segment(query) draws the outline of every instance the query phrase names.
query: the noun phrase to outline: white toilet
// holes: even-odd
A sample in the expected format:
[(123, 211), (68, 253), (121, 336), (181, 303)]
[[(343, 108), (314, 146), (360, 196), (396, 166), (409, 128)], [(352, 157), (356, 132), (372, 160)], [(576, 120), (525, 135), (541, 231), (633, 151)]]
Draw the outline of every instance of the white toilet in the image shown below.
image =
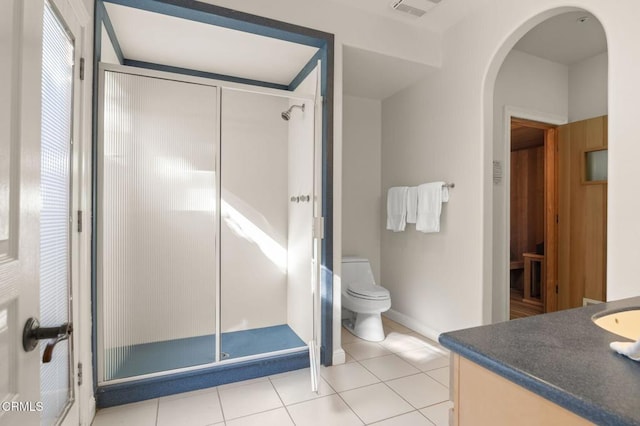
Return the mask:
[(385, 340), (381, 317), (381, 313), (390, 309), (391, 303), (389, 291), (383, 287), (376, 285), (368, 259), (353, 257), (343, 257), (342, 262), (342, 307), (349, 311), (349, 316), (343, 319), (343, 325), (353, 334), (362, 339), (375, 342)]

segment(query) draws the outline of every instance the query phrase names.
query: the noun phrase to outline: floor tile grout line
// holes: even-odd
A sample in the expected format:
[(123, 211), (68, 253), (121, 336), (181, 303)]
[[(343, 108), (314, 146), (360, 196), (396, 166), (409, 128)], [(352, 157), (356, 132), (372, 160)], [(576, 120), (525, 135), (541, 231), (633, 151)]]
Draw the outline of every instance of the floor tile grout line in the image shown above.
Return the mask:
[[(395, 393), (404, 401), (411, 407), (415, 410), (420, 410), (416, 408), (404, 398), (400, 395), (388, 385), (385, 381), (381, 379), (363, 365), (359, 361), (355, 361), (362, 367), (373, 375), (380, 380), (379, 382), (343, 391), (343, 392), (347, 392), (358, 389), (361, 389), (365, 387), (372, 386), (376, 385), (381, 383), (388, 387), (391, 391)], [(348, 407), (355, 413), (355, 410), (346, 402), (339, 391), (338, 394)], [(362, 419), (358, 416), (365, 425), (368, 424)], [(387, 420), (388, 418), (378, 420), (377, 421)], [(407, 414), (408, 413), (403, 413), (399, 415)], [(357, 412), (356, 415), (357, 417)], [(388, 417), (391, 418), (393, 417)]]
[(362, 423), (363, 425), (367, 425), (367, 424), (355, 411), (342, 396), (340, 393), (337, 393), (338, 396), (349, 409)]
[(220, 393), (218, 387), (215, 387), (217, 396), (223, 421), (223, 422), (226, 426), (226, 417), (224, 412), (224, 408), (222, 402)]
[(438, 379), (437, 378), (430, 375), (429, 372), (432, 372), (438, 370), (448, 369), (450, 368), (448, 365), (447, 367), (443, 367), (435, 369), (429, 370), (430, 371), (425, 371), (425, 375), (426, 374), (430, 377), (436, 381), (449, 389), (450, 387), (451, 386), (442, 382)]
[(364, 424), (367, 425), (371, 425), (375, 426), (377, 423), (385, 421), (403, 416), (411, 413), (416, 412), (426, 419), (428, 422), (433, 424), (433, 422), (432, 422), (421, 413), (419, 409), (413, 409), (413, 410), (403, 413), (398, 414), (393, 416), (377, 420), (375, 422), (369, 423)]
[[(413, 406), (416, 410), (420, 410), (420, 408), (416, 407), (412, 404), (405, 398), (401, 395), (394, 389), (385, 381), (384, 384), (386, 386), (393, 392), (397, 395), (403, 400), (408, 403), (412, 408)], [(409, 377), (408, 375), (407, 377)]]
[[(424, 371), (415, 366), (407, 361), (403, 360), (418, 370), (420, 372), (401, 377), (385, 380), (381, 380), (389, 389), (397, 395), (403, 400), (417, 411), (431, 423), (435, 425), (435, 423), (431, 421), (431, 419), (424, 415), (420, 410), (444, 403), (451, 400), (448, 400), (434, 403), (427, 406), (421, 408), (417, 408), (407, 400), (388, 384), (387, 382), (403, 378), (417, 375), (421, 374), (425, 375), (440, 384), (448, 388), (450, 388), (429, 375), (426, 371), (432, 371), (437, 369), (435, 369)], [(374, 373), (369, 370), (366, 366), (360, 363), (360, 361), (356, 361), (364, 368), (369, 371), (377, 377)], [(437, 368), (450, 368), (450, 366)], [(387, 419), (382, 419), (378, 421), (386, 420)]]
[(268, 377), (268, 379), (277, 395), (282, 405), (282, 408), (284, 408), (293, 425), (295, 426), (295, 422), (291, 414), (287, 408), (287, 406), (284, 402), (277, 388), (270, 377)]
[(269, 376), (263, 376), (267, 378), (267, 380), (260, 381), (255, 383), (260, 383), (269, 382), (278, 397), (283, 406), (279, 407), (271, 408), (253, 413), (248, 414), (236, 417), (230, 419), (226, 419), (226, 417), (224, 414), (224, 409), (222, 409), (222, 403), (220, 399), (220, 402), (221, 408), (223, 411), (223, 418), (226, 424), (227, 421), (231, 421), (242, 418), (248, 417), (254, 415), (265, 413), (271, 411), (273, 411), (280, 408), (286, 407), (283, 402), (273, 384), (270, 380)]
[[(372, 373), (371, 374), (379, 381), (377, 382), (371, 383), (360, 386), (339, 391), (332, 386), (332, 388), (336, 394), (337, 393), (344, 392), (352, 390), (358, 389), (375, 384), (382, 382), (379, 378)], [(369, 372), (359, 361), (354, 361), (354, 363), (357, 363), (363, 368)], [(325, 381), (329, 384), (330, 384), (326, 379)], [(343, 365), (347, 365), (345, 364), (340, 364)]]
[[(382, 418), (370, 423), (365, 422), (355, 411), (342, 396), (341, 394), (340, 396), (341, 398), (345, 403), (351, 410), (363, 423), (365, 425), (376, 424), (374, 423), (384, 421), (386, 420), (413, 412), (413, 411), (417, 411), (420, 409), (416, 409), (413, 405), (409, 403), (401, 397), (412, 409), (412, 410), (402, 413), (389, 417)], [(373, 386), (379, 384), (383, 384), (387, 385), (383, 382), (381, 382), (368, 386)], [(349, 391), (344, 391), (347, 392)]]
[(159, 410), (160, 400), (158, 397), (156, 400), (156, 412), (155, 425), (158, 426), (159, 416)]
[(287, 408), (284, 406), (280, 406), (282, 407), (277, 407), (264, 410), (257, 412), (244, 415), (225, 420), (224, 423), (228, 422), (249, 417), (256, 415), (262, 414), (280, 409), (281, 408)]
[[(416, 410), (420, 410), (442, 403), (448, 401), (450, 400), (448, 400), (437, 402), (433, 404), (423, 407), (417, 407), (411, 403), (407, 400), (394, 389), (385, 381), (383, 383), (401, 398), (405, 401), (411, 406), (415, 408)], [(421, 374), (426, 375), (429, 377), (431, 377), (426, 374), (426, 372), (421, 372), (417, 374), (413, 374), (416, 375)], [(392, 381), (397, 379), (392, 379), (388, 381)], [(435, 381), (435, 379), (431, 378), (431, 379)], [(407, 376), (405, 377), (409, 377), (411, 376)]]
[[(405, 375), (388, 379), (383, 379), (377, 375), (366, 366), (359, 362), (363, 368), (364, 368), (376, 377), (382, 382), (384, 382), (388, 380), (392, 380), (410, 376), (415, 374), (417, 373), (412, 373)], [(420, 370), (406, 361), (401, 359), (400, 357), (397, 357), (407, 364), (420, 372)], [(397, 356), (398, 355), (392, 354), (393, 355)]]

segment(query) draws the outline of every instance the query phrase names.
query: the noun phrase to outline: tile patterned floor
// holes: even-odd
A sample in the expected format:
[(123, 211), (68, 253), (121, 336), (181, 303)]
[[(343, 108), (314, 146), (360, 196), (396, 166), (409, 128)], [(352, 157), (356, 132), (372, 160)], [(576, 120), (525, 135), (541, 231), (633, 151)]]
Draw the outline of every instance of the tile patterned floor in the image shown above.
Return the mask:
[(308, 426), (336, 426), (365, 425), (388, 426), (448, 426), (449, 396), (449, 356), (447, 351), (438, 344), (393, 321), (383, 318), (386, 340), (379, 343), (364, 342), (343, 329), (342, 343), (347, 355), (347, 363), (330, 367), (322, 367), (319, 394), (309, 391), (309, 373), (307, 369), (127, 405), (99, 410), (92, 426), (134, 425), (139, 426)]

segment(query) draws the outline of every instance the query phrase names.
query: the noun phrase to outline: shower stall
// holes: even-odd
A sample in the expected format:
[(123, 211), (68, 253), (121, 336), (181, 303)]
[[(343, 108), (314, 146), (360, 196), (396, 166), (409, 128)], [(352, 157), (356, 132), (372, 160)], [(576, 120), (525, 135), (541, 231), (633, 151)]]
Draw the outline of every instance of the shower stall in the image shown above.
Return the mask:
[(118, 65), (101, 64), (99, 79), (98, 125), (96, 164), (96, 235), (97, 375), (99, 386), (125, 383), (289, 354), (310, 354), (313, 375), (317, 373), (320, 307), (318, 290), (320, 255), (319, 221), (322, 197), (319, 165), (320, 105), (318, 72), (312, 72), (293, 92)]

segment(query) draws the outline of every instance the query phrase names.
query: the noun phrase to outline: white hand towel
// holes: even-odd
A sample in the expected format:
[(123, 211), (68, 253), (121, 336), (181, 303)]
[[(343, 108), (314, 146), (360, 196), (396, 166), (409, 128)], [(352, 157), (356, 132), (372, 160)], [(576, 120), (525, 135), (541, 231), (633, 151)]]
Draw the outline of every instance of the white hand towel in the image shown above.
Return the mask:
[(640, 339), (635, 342), (614, 342), (610, 343), (610, 348), (621, 354), (626, 356), (635, 361), (640, 361)]
[(416, 223), (417, 219), (418, 197), (418, 187), (409, 187), (407, 197), (407, 208), (406, 223)]
[(406, 212), (408, 187), (393, 187), (389, 189), (387, 197), (387, 229), (396, 232), (404, 231), (406, 224)]
[[(443, 186), (445, 182), (434, 182), (432, 183), (423, 184), (418, 187), (418, 209), (416, 225), (416, 230), (426, 233), (440, 232), (440, 217), (444, 195)], [(445, 198), (448, 200), (448, 190)]]

